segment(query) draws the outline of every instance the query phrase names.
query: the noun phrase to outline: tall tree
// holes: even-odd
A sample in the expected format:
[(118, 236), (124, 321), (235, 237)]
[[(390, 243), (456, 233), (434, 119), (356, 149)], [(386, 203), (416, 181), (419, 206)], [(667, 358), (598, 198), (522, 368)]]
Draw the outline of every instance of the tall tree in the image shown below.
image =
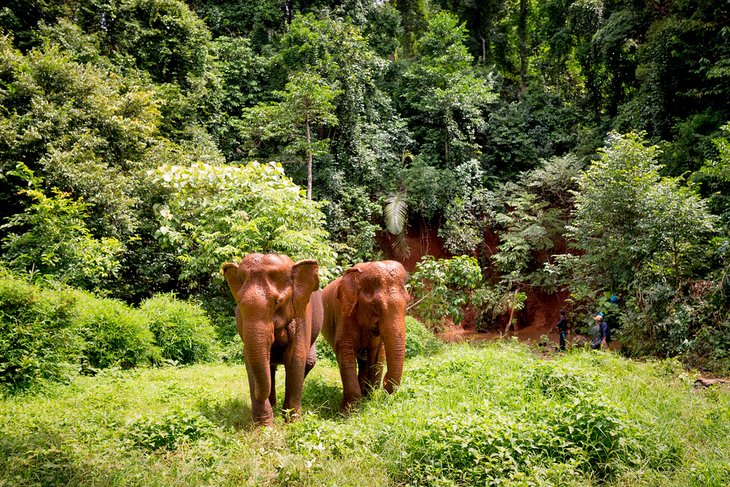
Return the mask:
[(315, 138), (313, 131), (317, 130), (321, 133), (325, 133), (327, 128), (337, 126), (338, 120), (334, 113), (335, 108), (334, 99), (342, 92), (328, 85), (322, 77), (312, 72), (297, 72), (292, 75), (283, 92), (279, 94), (280, 101), (267, 104), (261, 104), (248, 111), (248, 117), (253, 128), (249, 133), (250, 141), (254, 146), (264, 141), (274, 139), (284, 143), (281, 154), (284, 162), (291, 162), (291, 156), (297, 157), (303, 155), (307, 169), (307, 198), (312, 200), (313, 159), (316, 154), (326, 152), (329, 141), (327, 137)]
[(418, 40), (417, 58), (407, 68), (400, 83), (399, 96), (403, 103), (402, 111), (409, 118), (420, 146), (421, 154), (443, 166), (453, 167), (467, 161), (478, 153), (477, 134), (484, 129), (486, 105), (497, 98), (491, 89), (490, 81), (473, 68), (474, 59), (465, 46), (466, 29), (452, 13), (439, 12), (429, 19), (427, 32)]

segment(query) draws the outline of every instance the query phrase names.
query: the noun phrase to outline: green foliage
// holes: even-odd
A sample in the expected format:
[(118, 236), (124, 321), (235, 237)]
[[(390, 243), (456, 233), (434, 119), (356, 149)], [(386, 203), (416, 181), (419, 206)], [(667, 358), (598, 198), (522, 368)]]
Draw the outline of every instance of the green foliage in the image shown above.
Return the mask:
[(379, 205), (371, 200), (366, 187), (346, 185), (342, 188), (338, 195), (322, 208), (327, 216), (327, 229), (332, 242), (338, 242), (337, 251), (338, 263), (345, 268), (360, 262), (380, 260), (381, 256), (376, 238), (377, 232), (382, 229), (376, 222), (381, 209)]
[(531, 87), (525, 97), (515, 101), (503, 100), (496, 102), (486, 121), (483, 138), (479, 140), (482, 147), (483, 163), (488, 172), (497, 175), (500, 180), (514, 180), (518, 174), (540, 166), (543, 160), (563, 156), (579, 142), (575, 127), (581, 125), (585, 116), (576, 108), (568, 105), (558, 97), (543, 91), (541, 87)]
[(441, 342), (434, 337), (433, 333), (416, 319), (410, 316), (406, 316), (406, 358), (412, 358), (423, 355), (428, 356), (438, 352), (442, 347)]
[(216, 358), (218, 348), (214, 329), (204, 311), (197, 305), (176, 299), (173, 295), (160, 294), (141, 303), (140, 310), (147, 320), (149, 328), (154, 335), (155, 343), (160, 349), (162, 358), (176, 363), (187, 364), (209, 361)]
[[(2, 54), (5, 89), (0, 94), (0, 103), (7, 111), (3, 121), (3, 137), (0, 142), (5, 157), (2, 168), (4, 172), (15, 169), (16, 161), (22, 161), (50, 186), (71, 192), (74, 197), (82, 197), (93, 206), (92, 226), (110, 235), (126, 234), (135, 227), (134, 205), (138, 202), (134, 195), (134, 171), (144, 166), (147, 146), (152, 142), (159, 123), (160, 113), (151, 88), (133, 77), (125, 78), (106, 68), (76, 62), (56, 46), (33, 50), (24, 56), (11, 47), (7, 38), (1, 38), (0, 43)], [(9, 208), (17, 207), (15, 201)]]
[(96, 377), (80, 377), (73, 387), (58, 387), (51, 395), (6, 397), (0, 400), (0, 477), (17, 485), (71, 483), (81, 485), (111, 485), (131, 481), (147, 484), (278, 485), (339, 483), (380, 486), (406, 484), (482, 485), (488, 483), (585, 486), (597, 483), (643, 485), (722, 485), (727, 479), (726, 457), (730, 448), (730, 396), (723, 388), (693, 389), (693, 377), (671, 362), (635, 362), (607, 353), (575, 352), (540, 361), (525, 347), (508, 342), (477, 347), (448, 344), (438, 353), (407, 360), (403, 384), (395, 395), (377, 392), (344, 417), (337, 411), (341, 387), (336, 365), (320, 362), (304, 383), (305, 418), (293, 424), (280, 423), (264, 430), (251, 427), (244, 365), (202, 364), (191, 367), (101, 371)]
[(165, 450), (174, 451), (197, 440), (211, 436), (216, 432), (215, 424), (198, 412), (187, 411), (180, 409), (174, 409), (159, 417), (143, 417), (131, 422), (128, 426), (127, 438), (136, 446), (148, 450)]
[[(117, 276), (120, 269), (119, 255), (124, 251), (123, 244), (113, 237), (94, 238), (87, 226), (88, 214), (88, 205), (81, 200), (75, 201), (67, 194), (55, 189), (50, 198), (37, 188), (40, 182), (30, 174), (33, 188), (21, 190), (19, 194), (31, 200), (25, 212), (14, 215), (0, 228), (8, 232), (3, 239), (3, 259), (7, 261), (9, 267), (21, 272), (29, 272), (33, 275), (47, 276), (71, 285), (93, 290), (103, 289), (103, 283)], [(29, 169), (23, 165), (24, 171), (30, 173)]]
[(692, 175), (692, 180), (698, 183), (703, 196), (707, 197), (709, 206), (713, 213), (720, 216), (725, 228), (730, 227), (730, 191), (730, 122), (721, 127), (723, 136), (712, 139), (717, 151), (717, 157), (705, 161), (703, 167)]
[[(580, 176), (573, 225), (570, 232), (583, 254), (577, 261), (577, 281), (583, 283), (594, 297), (604, 292), (623, 294), (627, 304), (620, 317), (626, 352), (632, 354), (655, 354), (661, 356), (682, 356), (692, 347), (705, 348), (708, 344), (695, 343), (698, 330), (703, 326), (710, 327), (701, 336), (714, 336), (722, 328), (727, 307), (723, 304), (712, 313), (704, 297), (693, 289), (703, 289), (703, 260), (712, 255), (708, 239), (716, 230), (716, 218), (707, 211), (707, 203), (695, 194), (693, 186), (680, 186), (678, 179), (661, 177), (656, 161), (657, 147), (648, 145), (638, 134), (618, 135), (614, 133), (598, 159)], [(718, 343), (717, 351), (722, 355), (726, 348)]]
[[(12, 392), (29, 389), (36, 385), (57, 381), (68, 381), (78, 372), (94, 374), (105, 368), (129, 368), (159, 363), (164, 359), (176, 363), (189, 364), (213, 360), (218, 357), (219, 345), (209, 319), (201, 307), (192, 303), (179, 300), (170, 295), (160, 295), (144, 301), (140, 308), (133, 308), (117, 300), (104, 298), (48, 280), (33, 286), (2, 268), (0, 275), (0, 351), (0, 387)], [(240, 356), (240, 339), (237, 350)]]
[[(322, 258), (330, 266), (380, 258), (376, 239), (384, 200), (393, 193), (409, 206), (400, 228), (437, 227), (451, 254), (477, 255), (490, 283), (502, 282), (504, 294), (533, 286), (555, 291), (571, 283), (577, 307), (590, 307), (596, 296), (615, 286), (638, 299), (627, 301), (653, 343), (666, 343), (666, 350), (689, 357), (697, 331), (710, 323), (724, 323), (726, 306), (715, 297), (693, 300), (691, 288), (702, 281), (722, 282), (726, 267), (720, 244), (706, 245), (713, 223), (721, 235), (728, 223), (724, 147), (712, 142), (730, 116), (730, 55), (724, 2), (608, 2), (597, 0), (385, 2), (366, 0), (288, 2), (243, 0), (82, 0), (73, 2), (8, 0), (0, 9), (0, 215), (4, 262), (136, 303), (158, 292), (201, 293), (219, 333), (229, 339), (230, 319), (221, 318), (219, 262), (245, 251), (267, 249)], [(293, 182), (311, 181), (309, 195), (324, 202), (331, 243), (325, 245), (321, 212), (297, 211), (293, 219), (315, 223), (292, 231), (290, 212), (265, 209), (272, 218), (249, 225), (249, 204), (208, 190), (196, 191), (185, 211), (173, 211), (178, 190), (161, 183), (154, 169), (245, 162), (253, 155), (263, 161), (295, 162), (285, 168)], [(609, 130), (642, 131), (663, 151), (636, 156), (662, 163), (661, 173), (695, 182), (722, 226), (705, 219), (706, 210), (685, 180), (645, 179), (638, 192), (607, 191), (617, 202), (590, 200), (603, 208), (589, 215), (582, 199), (577, 214), (581, 230), (589, 219), (600, 229), (577, 233), (581, 258), (565, 253), (564, 225), (570, 222), (575, 184), (570, 175), (582, 162), (565, 154), (595, 159), (594, 151)], [(21, 161), (45, 183), (17, 196), (24, 183), (10, 174)], [(722, 326), (702, 333), (712, 343), (722, 343)], [(601, 234), (627, 211), (622, 231)], [(63, 244), (43, 245), (46, 232)], [(492, 259), (498, 236), (500, 252)]]
[(10, 392), (30, 389), (46, 381), (66, 381), (76, 372), (82, 353), (83, 343), (78, 333), (75, 317), (76, 295), (63, 288), (55, 290), (42, 290), (17, 278), (0, 267), (0, 388)]
[(132, 57), (136, 66), (150, 73), (157, 82), (175, 82), (182, 86), (187, 86), (195, 76), (201, 76), (206, 68), (210, 34), (204, 22), (193, 13), (184, 2), (177, 0), (114, 0), (110, 2), (99, 2), (90, 0), (80, 9), (78, 22), (85, 29), (99, 34), (104, 51), (113, 58), (119, 56), (121, 62), (125, 62), (127, 57)]
[[(648, 145), (638, 134), (617, 135), (613, 133), (599, 157), (579, 178), (579, 191), (576, 197), (574, 218), (571, 234), (578, 246), (585, 254), (582, 260), (586, 265), (585, 279), (597, 289), (609, 291), (630, 288), (632, 283), (645, 276), (651, 279), (651, 275), (666, 276), (677, 286), (692, 274), (707, 238), (715, 231), (714, 218), (708, 213), (705, 202), (694, 193), (693, 188), (680, 186), (678, 180), (659, 177), (659, 167), (656, 163), (657, 147)], [(601, 283), (591, 276), (601, 276)]]
[(482, 279), (481, 271), (475, 258), (466, 256), (435, 260), (432, 256), (424, 256), (416, 266), (416, 271), (411, 274), (408, 284), (408, 288), (415, 302), (411, 306), (414, 315), (433, 327), (439, 326), (444, 318), (448, 318), (458, 324), (463, 316), (463, 308), (468, 305), (472, 290), (478, 286)]
[(447, 11), (441, 11), (429, 18), (427, 30), (416, 44), (417, 58), (405, 69), (399, 95), (421, 149), (420, 154), (438, 161), (438, 167), (452, 167), (468, 160), (478, 153), (476, 135), (484, 129), (485, 123), (483, 109), (497, 97), (492, 93), (490, 81), (472, 68), (473, 59), (464, 44), (466, 31), (464, 26), (458, 24), (458, 19)]
[(119, 367), (127, 368), (151, 364), (160, 360), (160, 351), (154, 344), (154, 335), (150, 332), (147, 320), (143, 313), (117, 300), (106, 298), (98, 298), (87, 293), (77, 292), (77, 301), (75, 309), (76, 326), (84, 342), (83, 359), (93, 368)]
[(153, 181), (167, 192), (165, 203), (155, 208), (158, 225), (157, 238), (175, 252), (182, 266), (181, 278), (191, 289), (205, 285), (217, 275), (221, 264), (251, 252), (279, 252), (289, 255), (294, 259), (315, 258), (323, 268), (333, 264), (332, 250), (326, 242), (321, 204), (307, 201), (299, 188), (284, 175), (281, 165), (273, 163), (263, 164), (252, 162), (245, 166), (215, 166), (201, 163), (189, 167), (177, 166), (162, 166), (151, 175)]

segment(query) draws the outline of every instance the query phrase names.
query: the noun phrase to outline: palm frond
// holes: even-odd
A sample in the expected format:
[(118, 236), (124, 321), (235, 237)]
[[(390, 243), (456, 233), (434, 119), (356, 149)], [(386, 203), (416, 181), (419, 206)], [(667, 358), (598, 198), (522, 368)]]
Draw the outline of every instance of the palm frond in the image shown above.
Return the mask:
[(392, 235), (397, 235), (405, 233), (407, 218), (407, 204), (405, 192), (396, 192), (387, 197), (385, 201), (386, 203), (383, 212), (386, 228)]
[(391, 244), (391, 247), (394, 253), (396, 258), (400, 260), (406, 260), (410, 255), (410, 248), (407, 241), (405, 231), (403, 231), (395, 236)]

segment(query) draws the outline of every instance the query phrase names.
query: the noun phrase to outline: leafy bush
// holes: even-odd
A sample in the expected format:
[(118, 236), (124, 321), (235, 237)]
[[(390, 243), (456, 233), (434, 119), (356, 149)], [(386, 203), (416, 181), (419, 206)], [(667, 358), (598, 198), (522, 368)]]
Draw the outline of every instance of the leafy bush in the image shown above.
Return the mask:
[(215, 357), (218, 347), (215, 336), (215, 332), (205, 312), (199, 307), (191, 303), (175, 299), (173, 295), (161, 294), (147, 300), (141, 304), (140, 309), (147, 321), (150, 330), (154, 335), (156, 344), (159, 348), (163, 358), (185, 364), (211, 360)]
[(10, 391), (26, 389), (43, 380), (66, 380), (75, 372), (83, 348), (82, 341), (76, 329), (75, 316), (76, 295), (66, 289), (44, 290), (17, 279), (4, 271), (0, 270), (0, 386), (5, 387)]
[(234, 259), (250, 252), (280, 252), (290, 255), (293, 259), (314, 258), (324, 267), (333, 263), (333, 252), (326, 240), (327, 234), (324, 228), (324, 216), (320, 209), (322, 205), (306, 199), (303, 192), (286, 176), (281, 164), (252, 162), (245, 166), (229, 165), (221, 166), (199, 163), (191, 166), (165, 165), (150, 173), (151, 180), (167, 195), (165, 204), (155, 208), (159, 227), (155, 236), (176, 254), (182, 264), (181, 277), (192, 288), (199, 287), (219, 275), (218, 270), (222, 262)]
[(466, 256), (435, 260), (432, 256), (426, 255), (416, 266), (416, 270), (410, 277), (408, 285), (409, 290), (413, 295), (416, 304), (412, 305), (414, 315), (430, 325), (438, 326), (444, 318), (449, 318), (456, 323), (460, 322), (462, 318), (463, 307), (468, 304), (472, 290), (481, 282), (482, 278), (481, 270), (475, 258)]
[(115, 366), (129, 368), (158, 361), (160, 357), (160, 351), (154, 344), (154, 335), (150, 332), (144, 315), (139, 310), (131, 308), (120, 301), (106, 298), (98, 298), (88, 293), (76, 291), (77, 301), (77, 325), (85, 344), (83, 351), (84, 358), (92, 367), (99, 368)]
[(150, 450), (163, 449), (173, 451), (185, 443), (189, 443), (212, 435), (215, 431), (215, 425), (200, 413), (178, 409), (174, 409), (158, 417), (150, 416), (141, 418), (129, 424), (126, 436), (132, 441), (135, 446)]
[(434, 337), (433, 333), (425, 327), (417, 320), (410, 316), (406, 316), (406, 358), (411, 358), (422, 355), (430, 355), (436, 352), (442, 347), (442, 343)]
[(2, 239), (3, 253), (2, 257), (10, 267), (22, 272), (31, 271), (41, 276), (51, 276), (57, 280), (88, 289), (98, 289), (104, 281), (118, 273), (120, 267), (119, 256), (124, 249), (123, 244), (115, 238), (95, 238), (87, 226), (89, 205), (82, 200), (75, 200), (68, 194), (54, 188), (52, 197), (46, 196), (39, 188), (42, 184), (41, 178), (33, 176), (31, 170), (19, 163), (18, 170), (11, 173), (25, 178), (34, 188), (21, 190), (18, 194), (32, 201), (24, 212), (13, 215), (0, 229), (10, 232)]
[[(641, 414), (630, 415), (624, 404), (608, 395), (606, 385), (610, 372), (595, 366), (537, 361), (516, 344), (507, 343), (484, 350), (452, 347), (432, 358), (414, 361), (401, 389), (396, 395), (376, 394), (362, 406), (362, 419), (344, 422), (309, 416), (288, 430), (289, 446), (314, 466), (325, 459), (346, 459), (367, 456), (385, 459), (391, 483), (409, 485), (584, 485), (589, 479), (603, 481), (615, 479), (624, 472), (642, 468), (657, 470), (672, 468), (680, 462), (683, 454), (681, 444), (674, 437), (654, 433), (637, 419)], [(495, 353), (505, 354), (500, 360), (494, 361)]]

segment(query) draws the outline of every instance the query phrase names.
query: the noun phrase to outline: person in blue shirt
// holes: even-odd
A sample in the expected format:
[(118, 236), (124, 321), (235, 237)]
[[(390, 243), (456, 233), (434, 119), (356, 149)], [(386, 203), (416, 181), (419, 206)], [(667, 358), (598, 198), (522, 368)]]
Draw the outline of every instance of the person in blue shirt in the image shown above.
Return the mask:
[(604, 344), (606, 347), (611, 340), (610, 333), (610, 328), (607, 322), (603, 313), (599, 311), (595, 316), (594, 319), (598, 327), (597, 333), (595, 339), (592, 343), (592, 348), (597, 349), (601, 348)]
[(560, 350), (563, 351), (566, 349), (566, 339), (568, 328), (568, 322), (565, 310), (561, 309), (559, 313), (560, 313), (560, 317), (557, 323), (557, 327), (559, 332), (560, 342)]

